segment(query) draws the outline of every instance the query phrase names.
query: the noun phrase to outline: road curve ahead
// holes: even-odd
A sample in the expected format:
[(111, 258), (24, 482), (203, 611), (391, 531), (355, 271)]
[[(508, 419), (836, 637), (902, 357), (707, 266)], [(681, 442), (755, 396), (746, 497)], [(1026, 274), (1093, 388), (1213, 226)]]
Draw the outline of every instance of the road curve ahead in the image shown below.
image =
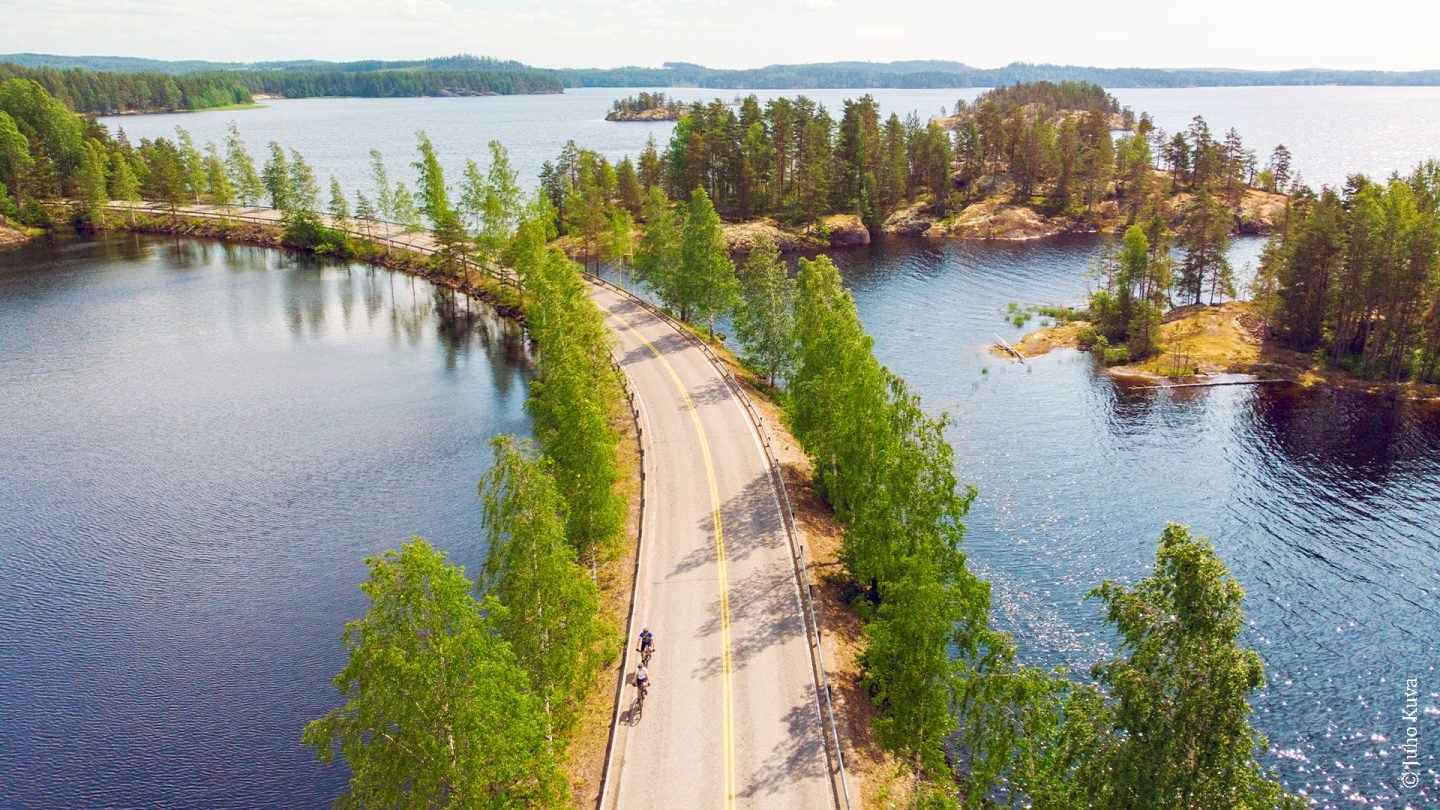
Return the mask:
[(795, 570), (779, 504), (762, 447), (736, 395), (700, 349), (665, 320), (614, 290), (592, 285), (592, 296), (619, 342), (616, 354), (640, 402), (647, 479), (644, 543), (637, 580), (635, 628), (650, 627), (658, 646), (649, 669), (653, 685), (641, 713), (635, 711), (632, 652), (619, 718), (605, 808), (833, 808), (835, 802)]

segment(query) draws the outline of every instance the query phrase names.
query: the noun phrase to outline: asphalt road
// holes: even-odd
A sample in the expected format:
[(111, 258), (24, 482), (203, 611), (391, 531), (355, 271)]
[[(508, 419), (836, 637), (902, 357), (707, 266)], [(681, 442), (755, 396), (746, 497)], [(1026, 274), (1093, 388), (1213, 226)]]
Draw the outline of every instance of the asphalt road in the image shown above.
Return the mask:
[(636, 597), (636, 628), (650, 627), (658, 647), (649, 668), (652, 686), (641, 713), (634, 707), (633, 654), (622, 701), (609, 800), (612, 807), (751, 807), (834, 808), (824, 734), (795, 574), (779, 504), (759, 440), (733, 392), (702, 352), (666, 322), (613, 290), (594, 287), (592, 295), (619, 341), (618, 356), (640, 401), (647, 474), (646, 526)]

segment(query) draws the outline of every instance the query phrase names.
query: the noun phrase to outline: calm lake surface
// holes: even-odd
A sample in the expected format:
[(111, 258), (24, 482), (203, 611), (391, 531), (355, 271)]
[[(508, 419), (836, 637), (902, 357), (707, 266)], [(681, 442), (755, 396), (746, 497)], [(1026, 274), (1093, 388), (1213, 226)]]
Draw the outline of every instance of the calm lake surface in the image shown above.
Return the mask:
[[(489, 318), (459, 326), (423, 283), (375, 271), (309, 263), (271, 252), (162, 241), (113, 240), (0, 255), (0, 572), (13, 599), (0, 604), (0, 748), (8, 762), (0, 792), (33, 804), (226, 806), (324, 805), (344, 780), (298, 745), (299, 726), (333, 704), (328, 681), (340, 667), (339, 627), (361, 611), (362, 558), (419, 532), (473, 567), (479, 559), (474, 483), (486, 462), (490, 434), (525, 431), (523, 354), (511, 329)], [(1266, 758), (1288, 785), (1327, 805), (1421, 806), (1440, 799), (1433, 741), (1440, 737), (1440, 411), (1348, 393), (1225, 388), (1169, 393), (1124, 390), (1071, 351), (1017, 365), (988, 355), (985, 343), (1022, 333), (1000, 315), (1007, 304), (1078, 303), (1086, 293), (1081, 271), (1101, 246), (1096, 238), (1060, 238), (1018, 245), (891, 240), (836, 256), (884, 362), (909, 380), (931, 412), (949, 411), (960, 479), (980, 488), (965, 540), (974, 566), (995, 583), (995, 615), (1032, 663), (1067, 664), (1080, 673), (1112, 651), (1112, 639), (1084, 594), (1102, 580), (1144, 577), (1167, 519), (1209, 536), (1247, 591), (1248, 639), (1265, 658), (1270, 687), (1256, 701), (1256, 722), (1273, 743)], [(110, 119), (135, 138), (169, 135), (182, 123), (204, 144), (235, 119), (258, 156), (272, 138), (302, 151), (321, 173), (368, 192), (368, 149), (381, 148), (395, 177), (408, 176), (416, 128), (426, 128), (452, 171), (500, 138), (527, 184), (569, 137), (614, 158), (667, 138), (670, 124), (604, 123), (610, 100), (634, 91), (582, 90), (554, 96), (453, 99), (324, 99), (271, 102), (259, 110)], [(1283, 140), (1308, 182), (1339, 182), (1352, 170), (1383, 176), (1440, 152), (1440, 88), (1223, 88), (1115, 91), (1171, 132), (1203, 113), (1217, 134), (1234, 125), (1263, 154)], [(1419, 679), (1424, 782), (1411, 790), (1399, 785), (1406, 677)], [(875, 91), (884, 110), (932, 114), (980, 91)], [(1258, 254), (1261, 240), (1237, 240), (1231, 260), (1241, 268)], [(811, 91), (833, 111), (858, 91)], [(732, 97), (733, 91), (675, 90), (680, 98)]]
[(344, 767), (322, 768), (298, 741), (303, 724), (337, 704), (330, 681), (345, 663), (339, 631), (366, 608), (358, 585), (367, 575), (362, 560), (419, 534), (474, 571), (484, 557), (475, 484), (489, 463), (491, 436), (530, 430), (523, 408), (529, 374), (519, 330), (481, 306), (468, 318), (447, 292), (383, 270), (312, 261), (268, 250), (149, 238), (120, 238), (25, 249), (0, 255), (0, 587), (0, 805), (7, 807), (325, 807), (344, 785)]

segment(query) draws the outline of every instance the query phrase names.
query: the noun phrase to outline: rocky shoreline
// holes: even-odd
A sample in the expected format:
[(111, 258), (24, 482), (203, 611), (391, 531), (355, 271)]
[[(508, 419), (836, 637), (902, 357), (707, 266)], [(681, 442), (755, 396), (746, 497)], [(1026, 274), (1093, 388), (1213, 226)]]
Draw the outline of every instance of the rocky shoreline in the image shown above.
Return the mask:
[[(1366, 380), (1316, 362), (1310, 356), (1280, 346), (1268, 339), (1268, 330), (1247, 301), (1234, 301), (1212, 306), (1194, 305), (1173, 308), (1162, 320), (1161, 342), (1164, 352), (1144, 360), (1105, 368), (1106, 374), (1128, 385), (1217, 384), (1236, 378), (1246, 381), (1285, 382), (1305, 387), (1322, 386), (1355, 390), (1378, 395), (1388, 395), (1418, 403), (1440, 406), (1440, 385)], [(1066, 324), (1039, 329), (1026, 334), (1014, 347), (1026, 358), (1038, 357), (1057, 349), (1079, 349), (1080, 331), (1091, 324), (1085, 321), (1072, 321)], [(1011, 357), (997, 345), (992, 350), (997, 357)]]
[(605, 116), (605, 121), (616, 122), (652, 122), (679, 121), (683, 116), (685, 111), (680, 108), (652, 108), (641, 110), (631, 111), (623, 110), (619, 111), (613, 110)]

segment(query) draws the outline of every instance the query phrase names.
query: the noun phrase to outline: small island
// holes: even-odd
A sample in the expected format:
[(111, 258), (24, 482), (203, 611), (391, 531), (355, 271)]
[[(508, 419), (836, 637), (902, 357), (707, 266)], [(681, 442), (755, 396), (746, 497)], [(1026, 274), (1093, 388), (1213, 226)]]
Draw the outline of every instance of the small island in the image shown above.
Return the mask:
[(606, 115), (605, 120), (614, 122), (659, 121), (678, 121), (688, 112), (688, 105), (663, 93), (642, 92), (636, 95), (614, 101), (610, 112)]

